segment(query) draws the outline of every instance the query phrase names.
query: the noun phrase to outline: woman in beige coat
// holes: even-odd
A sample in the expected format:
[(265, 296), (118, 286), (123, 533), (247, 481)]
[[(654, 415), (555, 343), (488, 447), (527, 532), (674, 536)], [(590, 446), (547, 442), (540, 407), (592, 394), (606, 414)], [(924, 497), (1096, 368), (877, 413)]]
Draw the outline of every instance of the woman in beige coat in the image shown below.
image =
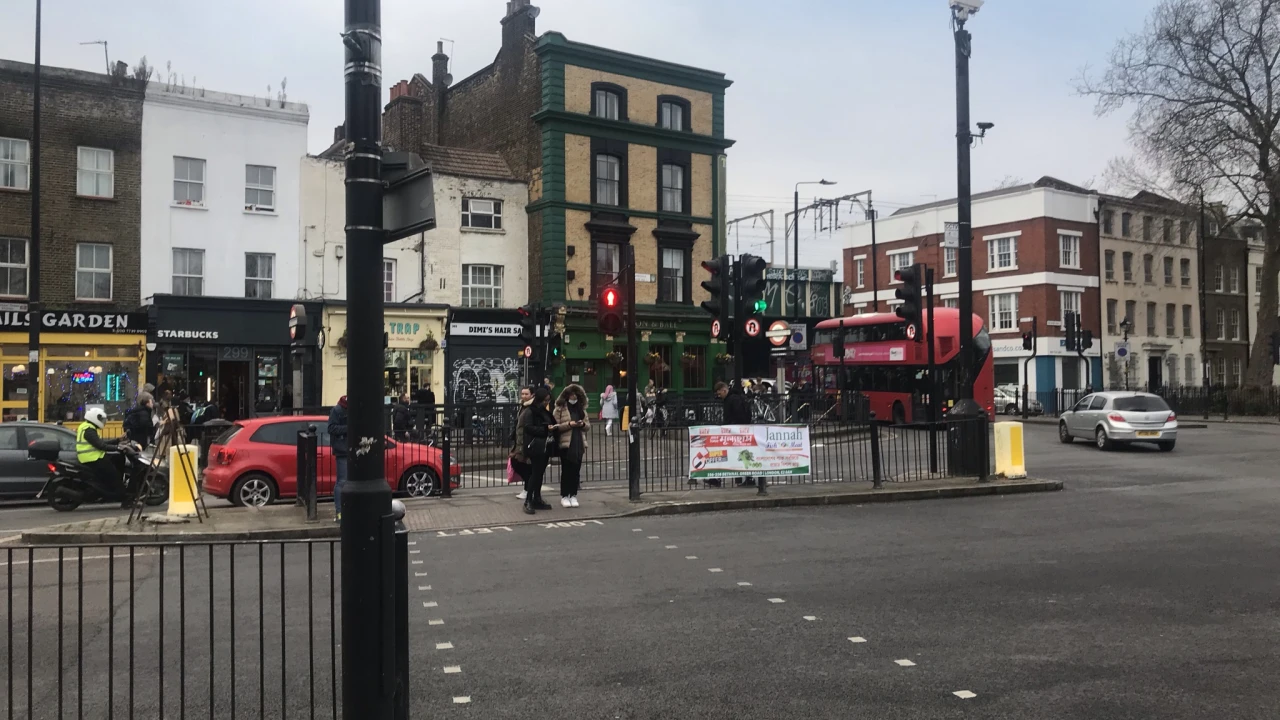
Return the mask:
[(580, 385), (572, 384), (566, 387), (559, 396), (554, 410), (555, 430), (559, 439), (561, 470), (561, 503), (563, 507), (579, 507), (577, 495), (580, 488), (582, 464), (588, 444), (590, 425), (586, 410), (587, 398), (585, 392)]

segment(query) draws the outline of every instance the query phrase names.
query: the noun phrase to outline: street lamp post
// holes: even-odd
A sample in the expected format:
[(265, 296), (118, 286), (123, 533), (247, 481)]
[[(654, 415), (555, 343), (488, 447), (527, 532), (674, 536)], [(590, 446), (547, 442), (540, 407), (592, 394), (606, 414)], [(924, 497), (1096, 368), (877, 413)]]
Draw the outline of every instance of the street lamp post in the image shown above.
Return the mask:
[[(1123, 332), (1123, 338), (1122, 342), (1127, 346), (1130, 334), (1133, 328), (1133, 323), (1127, 315), (1120, 323), (1120, 327)], [(1129, 388), (1129, 380), (1131, 360), (1131, 352), (1126, 350), (1124, 374), (1124, 388), (1127, 392)]]
[(27, 368), (28, 390), (28, 421), (35, 422), (40, 419), (39, 385), (43, 380), (39, 365), (42, 326), (40, 308), (41, 208), (41, 112), (42, 108), (41, 91), (41, 25), (42, 5), (41, 0), (36, 0), (36, 14), (34, 56), (34, 84), (32, 138), (29, 158), (31, 163), (29, 185), (31, 200), (30, 239), (28, 255), (30, 266), (30, 279), (28, 283), (28, 358)]
[(878, 312), (878, 285), (876, 219), (876, 215), (873, 203), (872, 190), (867, 190), (848, 196), (850, 200), (855, 201), (859, 198), (865, 196), (866, 200), (866, 217), (870, 222), (871, 240), (869, 260), (871, 267), (873, 293), (872, 312)]
[[(793, 265), (796, 278), (794, 282), (798, 283), (799, 261), (799, 186), (804, 185), (821, 185), (826, 186), (837, 185), (836, 181), (830, 181), (824, 179), (817, 181), (804, 181), (796, 183), (794, 193), (794, 211), (793, 215), (794, 235), (794, 242)], [(799, 319), (799, 291), (792, 308), (795, 319)], [(789, 283), (784, 282), (783, 292), (784, 306), (784, 315), (786, 315), (785, 309), (786, 291)]]

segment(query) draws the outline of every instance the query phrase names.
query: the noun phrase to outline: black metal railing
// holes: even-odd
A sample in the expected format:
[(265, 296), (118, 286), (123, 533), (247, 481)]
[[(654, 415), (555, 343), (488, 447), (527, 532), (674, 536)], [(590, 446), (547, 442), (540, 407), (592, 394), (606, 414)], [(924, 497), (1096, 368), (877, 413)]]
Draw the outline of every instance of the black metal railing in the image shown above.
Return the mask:
[(7, 547), (0, 550), (5, 653), (0, 705), (10, 718), (158, 718), (213, 717), (339, 718), (340, 560), (336, 541), (267, 542), (71, 547)]

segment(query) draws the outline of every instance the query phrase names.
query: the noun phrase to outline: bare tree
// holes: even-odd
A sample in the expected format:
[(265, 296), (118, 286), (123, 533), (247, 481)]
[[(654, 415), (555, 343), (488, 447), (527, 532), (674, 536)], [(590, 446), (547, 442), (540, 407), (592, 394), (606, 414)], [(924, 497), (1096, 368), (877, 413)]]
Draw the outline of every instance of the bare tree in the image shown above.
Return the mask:
[(1112, 52), (1105, 74), (1099, 76), (1084, 72), (1080, 92), (1096, 98), (1099, 115), (1130, 107), (1134, 112), (1129, 126), (1140, 166), (1159, 176), (1161, 186), (1178, 188), (1177, 196), (1186, 201), (1205, 197), (1230, 209), (1237, 219), (1250, 218), (1263, 224), (1265, 247), (1257, 331), (1252, 348), (1247, 382), (1252, 385), (1270, 385), (1272, 372), (1268, 337), (1277, 327), (1277, 275), (1280, 263), (1280, 152), (1280, 0), (1163, 0), (1150, 16), (1143, 30), (1120, 40)]

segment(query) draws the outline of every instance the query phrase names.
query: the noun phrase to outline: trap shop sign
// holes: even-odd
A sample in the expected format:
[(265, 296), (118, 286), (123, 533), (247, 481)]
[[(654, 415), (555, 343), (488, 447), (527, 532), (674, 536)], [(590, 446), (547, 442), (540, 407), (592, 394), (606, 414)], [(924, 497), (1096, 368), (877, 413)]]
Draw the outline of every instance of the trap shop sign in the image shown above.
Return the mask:
[(761, 425), (697, 426), (689, 427), (689, 478), (695, 480), (745, 476), (760, 477), (802, 476), (811, 474), (811, 446), (808, 425)]

